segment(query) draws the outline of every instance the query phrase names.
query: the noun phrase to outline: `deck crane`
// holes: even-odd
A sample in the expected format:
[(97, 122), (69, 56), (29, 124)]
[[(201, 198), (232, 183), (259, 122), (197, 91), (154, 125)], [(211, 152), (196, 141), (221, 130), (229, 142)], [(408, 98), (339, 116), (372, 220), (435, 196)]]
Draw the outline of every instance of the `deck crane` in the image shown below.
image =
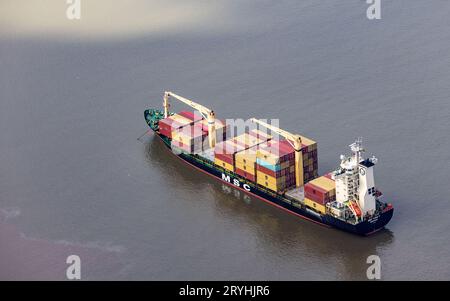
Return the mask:
[(251, 118), (251, 121), (267, 128), (285, 138), (291, 145), (295, 151), (295, 165), (296, 183), (296, 187), (300, 187), (304, 185), (303, 169), (303, 165), (302, 144), (302, 140), (300, 135), (292, 134), (286, 131), (276, 127), (268, 124), (262, 121), (255, 118)]
[(194, 101), (187, 99), (167, 90), (164, 94), (163, 107), (164, 105), (164, 117), (167, 118), (170, 105), (169, 102), (170, 96), (190, 106), (201, 113), (204, 118), (207, 119), (208, 125), (208, 135), (209, 145), (212, 149), (214, 147), (216, 142), (215, 119), (215, 115), (214, 111), (194, 102)]

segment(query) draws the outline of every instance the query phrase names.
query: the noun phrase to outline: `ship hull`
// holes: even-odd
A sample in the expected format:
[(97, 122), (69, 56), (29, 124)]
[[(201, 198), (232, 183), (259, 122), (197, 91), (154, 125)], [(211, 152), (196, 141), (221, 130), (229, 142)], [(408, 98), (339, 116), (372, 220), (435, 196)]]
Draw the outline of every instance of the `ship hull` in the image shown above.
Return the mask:
[(173, 152), (169, 140), (155, 131), (155, 134), (162, 140), (169, 151), (175, 156), (184, 162), (198, 170), (209, 175), (226, 184), (242, 191), (280, 209), (284, 210), (292, 214), (325, 227), (331, 227), (355, 234), (367, 236), (380, 230), (391, 220), (393, 213), (393, 207), (372, 217), (371, 219), (355, 224), (348, 223), (330, 215), (324, 215), (310, 209), (303, 205), (294, 204), (283, 196), (269, 191), (263, 190), (254, 183), (250, 182), (236, 174), (232, 173), (228, 171), (222, 170), (213, 164), (209, 164), (195, 156), (190, 154)]

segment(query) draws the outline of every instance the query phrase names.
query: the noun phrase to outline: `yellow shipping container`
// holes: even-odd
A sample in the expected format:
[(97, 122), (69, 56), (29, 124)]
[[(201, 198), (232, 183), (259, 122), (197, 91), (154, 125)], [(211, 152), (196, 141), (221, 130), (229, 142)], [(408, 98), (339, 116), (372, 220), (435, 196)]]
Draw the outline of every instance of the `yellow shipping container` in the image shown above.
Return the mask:
[(256, 163), (256, 158), (243, 157), (241, 156), (235, 155), (235, 162), (237, 162), (243, 164), (250, 165)]
[(265, 182), (267, 183), (258, 183), (263, 186), (264, 186), (264, 187), (276, 192), (279, 192), (283, 189), (279, 187), (276, 187), (278, 186)]
[(284, 184), (285, 182), (285, 176), (278, 177), (276, 178), (266, 174), (258, 170), (256, 170), (256, 174), (257, 180), (261, 180), (261, 182), (266, 182), (271, 183), (275, 185)]
[(325, 211), (325, 206), (315, 202), (307, 198), (305, 198), (304, 201), (305, 205), (323, 214), (325, 214), (326, 210)]
[[(260, 148), (258, 148), (256, 157), (272, 165), (280, 164), (279, 163), (280, 157), (279, 153), (275, 152), (271, 152), (263, 148), (267, 145), (264, 143), (265, 144), (260, 144)], [(281, 168), (283, 169), (289, 167), (289, 164), (287, 160), (286, 162), (282, 163)], [(303, 162), (305, 162), (306, 158), (306, 154), (304, 154), (303, 157)]]
[(249, 148), (236, 153), (235, 156), (235, 162), (240, 162), (240, 163), (249, 165), (255, 163), (256, 161), (256, 146)]
[(181, 131), (178, 129), (172, 131), (172, 139), (182, 142), (186, 143), (186, 141), (188, 141), (192, 140), (192, 136), (188, 133)]
[(230, 171), (234, 172), (234, 169), (233, 165), (230, 164), (219, 159), (215, 158), (214, 161), (215, 164), (224, 168)]
[(240, 162), (235, 162), (235, 167), (247, 172), (248, 173), (252, 175), (255, 175), (255, 167), (254, 163), (252, 164), (244, 164)]
[(263, 160), (269, 164), (274, 165), (276, 165), (277, 164), (279, 160), (279, 156), (262, 149), (258, 149), (257, 154), (257, 158)]
[(285, 188), (285, 184), (283, 183), (278, 184), (266, 181), (264, 178), (260, 177), (257, 176), (257, 183), (267, 188), (276, 192), (280, 192), (281, 191)]
[(286, 188), (286, 183), (284, 182), (277, 183), (269, 182), (263, 178), (256, 176), (256, 182), (260, 185), (269, 189), (277, 192), (281, 192), (285, 190)]
[(331, 193), (335, 193), (335, 181), (324, 176), (321, 176), (309, 182), (310, 183), (327, 191), (328, 192), (334, 191)]
[(201, 136), (194, 138), (180, 134), (175, 134), (174, 130), (172, 133), (172, 141), (182, 143), (186, 145), (191, 145), (196, 147), (197, 148), (202, 148), (204, 143), (202, 136)]

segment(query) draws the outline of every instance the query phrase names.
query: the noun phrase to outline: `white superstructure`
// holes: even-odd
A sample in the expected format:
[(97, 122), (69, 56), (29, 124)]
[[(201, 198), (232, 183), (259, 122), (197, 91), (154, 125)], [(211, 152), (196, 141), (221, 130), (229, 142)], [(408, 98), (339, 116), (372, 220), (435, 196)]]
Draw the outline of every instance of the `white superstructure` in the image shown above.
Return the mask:
[(369, 159), (364, 159), (361, 154), (365, 151), (362, 145), (362, 139), (360, 138), (350, 145), (353, 154), (350, 156), (341, 155), (341, 159), (340, 168), (333, 173), (333, 178), (336, 184), (336, 201), (343, 205), (350, 201), (355, 201), (361, 210), (363, 216), (373, 214), (376, 208), (376, 203), (375, 194), (376, 192), (373, 171), (373, 166), (377, 163), (377, 159), (373, 157)]

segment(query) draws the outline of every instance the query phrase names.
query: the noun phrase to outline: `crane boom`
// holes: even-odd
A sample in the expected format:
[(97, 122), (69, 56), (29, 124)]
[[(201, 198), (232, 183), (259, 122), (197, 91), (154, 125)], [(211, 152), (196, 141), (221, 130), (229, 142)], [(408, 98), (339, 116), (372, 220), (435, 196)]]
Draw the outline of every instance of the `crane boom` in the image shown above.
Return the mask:
[(178, 95), (172, 92), (168, 91), (165, 92), (165, 97), (173, 97), (182, 102), (190, 106), (205, 115), (205, 119), (213, 111), (193, 101)]
[(203, 115), (203, 117), (207, 119), (208, 123), (208, 133), (209, 145), (212, 149), (215, 145), (216, 140), (215, 121), (215, 115), (214, 111), (199, 104), (193, 101), (178, 95), (167, 90), (164, 94), (164, 99), (163, 103), (164, 109), (164, 115), (166, 119), (168, 116), (168, 111), (170, 106), (169, 102), (169, 98), (172, 97), (184, 103), (198, 111)]
[(295, 164), (296, 182), (296, 186), (299, 187), (303, 186), (304, 182), (303, 170), (303, 166), (302, 141), (301, 136), (293, 134), (274, 126), (268, 124), (262, 121), (255, 118), (251, 118), (251, 121), (267, 128), (283, 137), (287, 139), (287, 140), (293, 147), (295, 151)]
[(298, 149), (299, 148), (295, 146), (296, 141), (300, 142), (300, 149), (301, 147), (301, 136), (293, 134), (290, 133), (284, 130), (271, 125), (264, 122), (255, 118), (251, 118), (251, 121), (255, 123), (259, 124), (267, 128), (285, 138), (289, 140), (293, 147)]

